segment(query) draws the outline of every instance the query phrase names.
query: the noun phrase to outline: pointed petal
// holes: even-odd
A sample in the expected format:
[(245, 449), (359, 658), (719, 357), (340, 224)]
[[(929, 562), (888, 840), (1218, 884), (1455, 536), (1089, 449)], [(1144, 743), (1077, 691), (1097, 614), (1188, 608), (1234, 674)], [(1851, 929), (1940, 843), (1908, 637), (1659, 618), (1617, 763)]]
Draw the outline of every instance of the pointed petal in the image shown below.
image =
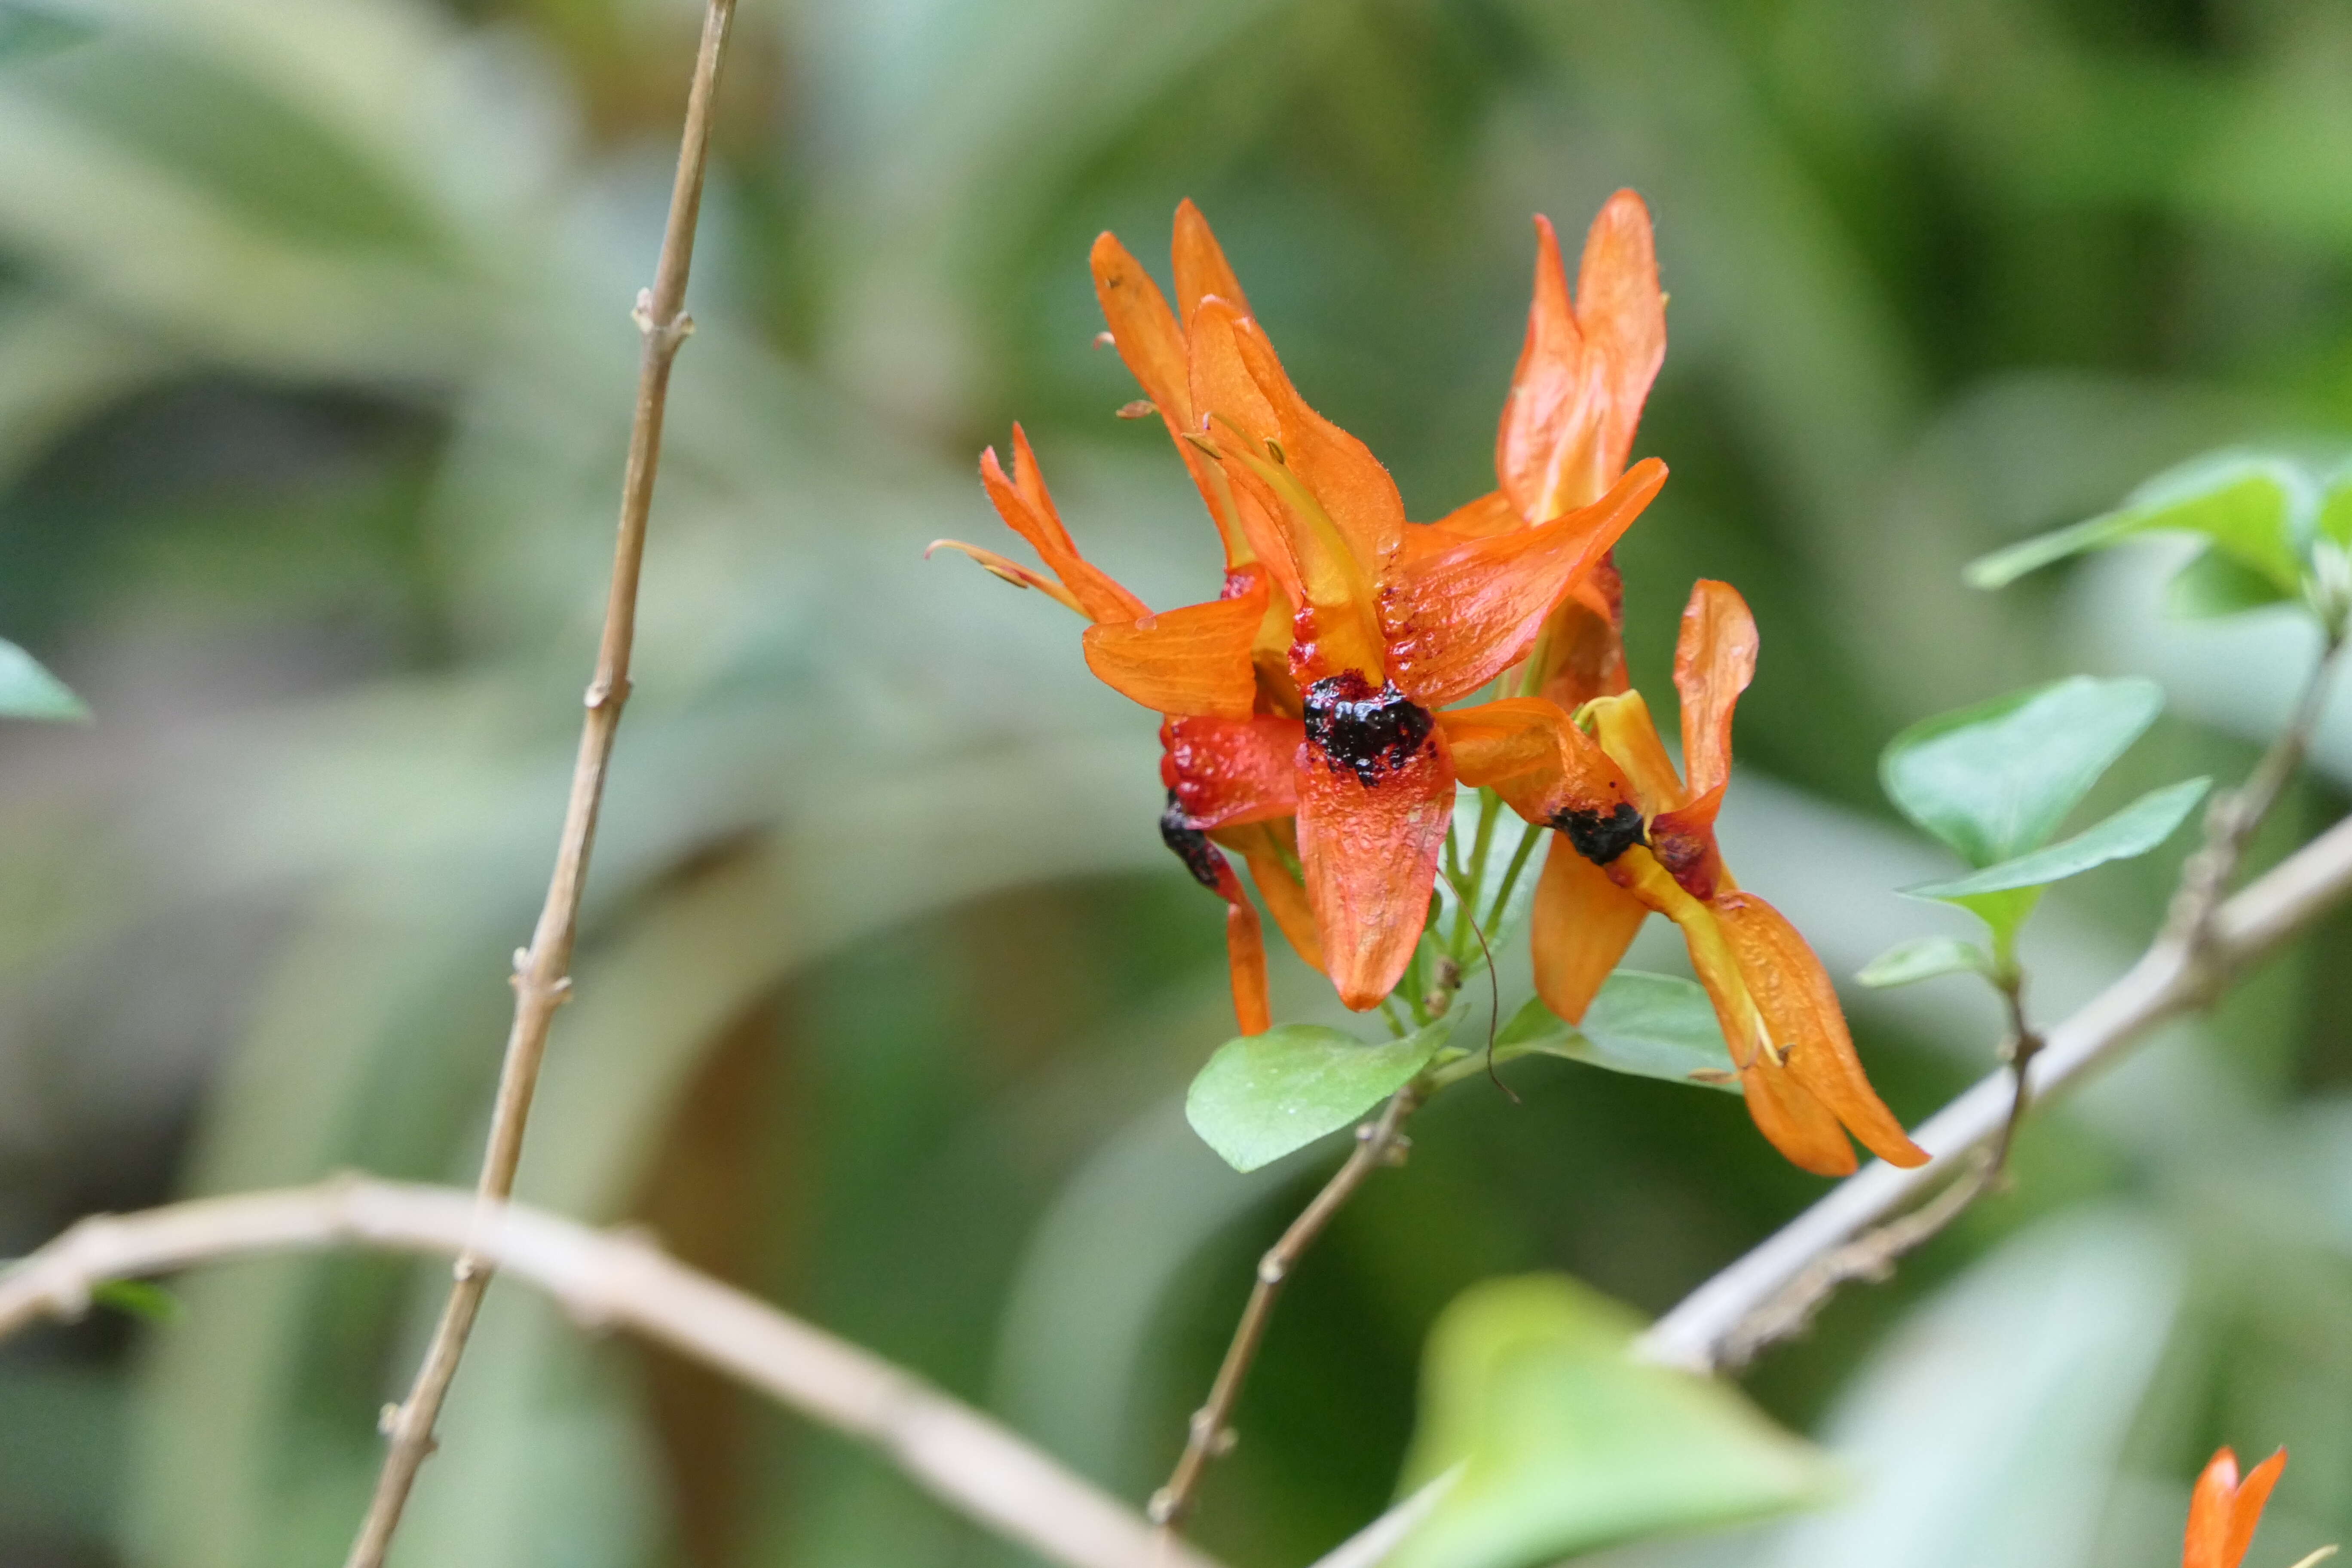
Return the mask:
[(1653, 816), (1673, 811), (1684, 803), (1684, 790), (1640, 692), (1630, 690), (1615, 696), (1595, 700), (1585, 707), (1600, 745), (1631, 779), (1646, 816)]
[(1731, 733), (1736, 701), (1754, 678), (1759, 642), (1753, 616), (1742, 596), (1727, 584), (1703, 579), (1696, 584), (1683, 616), (1675, 667), (1675, 682), (1681, 700), (1681, 726), (1689, 794), (1701, 796), (1728, 781), (1732, 758)]
[(1184, 339), (1179, 320), (1144, 267), (1107, 230), (1094, 242), (1090, 261), (1097, 295), (1116, 350), (1147, 395), (1177, 430), (1192, 427), (1190, 393)]
[(1498, 489), (1468, 502), (1430, 525), (1426, 531), (1408, 530), (1408, 538), (1420, 531), (1426, 544), (1437, 546), (1465, 539), (1484, 538), (1519, 529), (1526, 524), (1506, 493)]
[(1549, 522), (1398, 560), (1381, 578), (1380, 609), (1391, 677), (1425, 706), (1441, 706), (1475, 690), (1524, 656), (1549, 614), (1638, 517), (1665, 480), (1665, 466), (1651, 458), (1633, 469), (1599, 502)]
[(1254, 715), (1239, 720), (1207, 717), (1177, 718), (1163, 725), (1162, 775), (1191, 828), (1208, 830), (1265, 822), (1295, 815), (1303, 723), (1272, 715)]
[(1319, 971), (1323, 966), (1319, 937), (1299, 874), (1295, 821), (1286, 818), (1219, 830), (1213, 837), (1244, 857), (1260, 897), (1296, 953), (1310, 967)]
[(1099, 623), (1084, 633), (1085, 660), (1097, 678), (1137, 702), (1166, 715), (1204, 715), (1245, 721), (1253, 711), (1258, 688), (1251, 650), (1267, 604), (1268, 588), (1263, 574), (1252, 573), (1248, 590), (1240, 595), (1142, 616), (1127, 624)]
[(943, 539), (935, 541), (924, 550), (926, 559), (941, 548), (961, 552), (992, 574), (1018, 587), (1034, 589), (1047, 595), (1082, 616), (1086, 612), (1075, 595), (1057, 580), (1014, 562), (998, 552), (961, 541)]
[(1834, 1114), (1767, 1058), (1756, 1058), (1739, 1068), (1743, 1091), (1752, 1121), (1770, 1143), (1790, 1163), (1814, 1174), (1836, 1179), (1853, 1173), (1859, 1163)]
[(2239, 1484), (2237, 1456), (2226, 1446), (2218, 1450), (2200, 1475), (2193, 1489), (2184, 1542), (2183, 1568), (2235, 1568), (2224, 1556), (2231, 1531), (2232, 1502)]
[(984, 452), (980, 468), (985, 489), (1003, 519), (1034, 547), (1046, 564), (1066, 585), (1085, 614), (1096, 621), (1131, 622), (1150, 614), (1146, 604), (1081, 557), (1052, 504), (1021, 428), (1014, 426), (1015, 473), (1007, 476), (992, 447)]
[(2284, 1468), (2287, 1455), (2283, 1447), (2255, 1467), (2241, 1482), (2231, 1503), (2229, 1525), (2221, 1556), (2222, 1568), (2238, 1568), (2252, 1542), (2266, 1502)]
[(1226, 900), (1228, 957), (1237, 1020), (1244, 1035), (1262, 1033), (1271, 1026), (1262, 937), (1258, 919), (1228, 861), (1204, 833), (1185, 825), (1182, 813), (1172, 795), (1160, 822), (1163, 843), (1174, 853), (1199, 884)]
[(1612, 882), (1605, 871), (1581, 856), (1563, 836), (1554, 835), (1533, 902), (1530, 936), (1536, 989), (1549, 1009), (1570, 1023), (1579, 1022), (1603, 982), (1618, 964), (1649, 911), (1643, 904)]
[(1460, 779), (1475, 787), (1492, 787), (1523, 819), (1555, 826), (1562, 817), (1582, 816), (1596, 823), (1617, 816), (1621, 807), (1638, 805), (1633, 786), (1609, 756), (1556, 705), (1542, 698), (1508, 699), (1437, 713), (1436, 721), (1444, 733)]
[(1827, 1107), (1865, 1147), (1892, 1164), (1907, 1167), (1924, 1164), (1928, 1159), (1872, 1088), (1860, 1063), (1832, 983), (1809, 944), (1774, 907), (1749, 893), (1720, 894), (1711, 905), (1738, 959), (1742, 976), (1784, 1059), (1788, 1077)]
[(1189, 322), (1203, 296), (1221, 297), (1243, 315), (1250, 315), (1250, 308), (1239, 282), (1201, 211), (1190, 198), (1183, 199), (1175, 212), (1171, 249), (1178, 308), (1181, 319)]
[[(1442, 738), (1433, 726), (1378, 752), (1354, 743), (1338, 721), (1326, 721), (1325, 737), (1318, 740), (1317, 697), (1310, 691), (1308, 741), (1301, 755), (1297, 826), (1306, 888), (1320, 936), (1326, 969), (1346, 1005), (1359, 1011), (1377, 1005), (1402, 975), (1425, 923), (1441, 847), (1451, 822), (1455, 776)], [(1384, 711), (1383, 739), (1397, 734), (1394, 713)]]
[(1283, 463), (1297, 474), (1338, 528), (1366, 574), (1377, 573), (1400, 546), (1406, 522), (1402, 499), (1390, 474), (1361, 441), (1314, 411), (1297, 393), (1265, 335), (1255, 321), (1243, 315), (1235, 321), (1235, 340), (1246, 368), (1276, 416)]
[(1605, 205), (1588, 233), (1575, 300), (1571, 306), (1556, 235), (1548, 220), (1538, 216), (1538, 256), (1528, 332), (1498, 430), (1496, 464), (1502, 487), (1528, 521), (1539, 521), (1591, 501), (1614, 481), (1625, 464), (1644, 398), (1664, 354), (1664, 295), (1659, 291), (1648, 212), (1634, 194), (1622, 190)]

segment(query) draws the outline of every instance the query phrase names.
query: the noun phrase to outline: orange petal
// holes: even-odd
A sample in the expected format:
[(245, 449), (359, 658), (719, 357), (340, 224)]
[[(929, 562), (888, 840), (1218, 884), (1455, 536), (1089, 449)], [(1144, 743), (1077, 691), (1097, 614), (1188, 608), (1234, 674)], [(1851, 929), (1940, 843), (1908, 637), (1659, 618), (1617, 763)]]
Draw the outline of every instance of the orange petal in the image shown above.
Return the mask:
[(1295, 815), (1303, 725), (1299, 721), (1262, 714), (1237, 720), (1209, 717), (1178, 718), (1162, 725), (1162, 778), (1171, 790), (1188, 826), (1202, 831), (1263, 822)]
[(984, 452), (980, 468), (985, 489), (1003, 519), (1035, 548), (1048, 567), (1062, 580), (1083, 612), (1097, 622), (1131, 622), (1150, 614), (1143, 602), (1082, 558), (1057, 515), (1020, 426), (1013, 429), (1014, 472), (1008, 478), (992, 447)]
[(1243, 1035), (1263, 1034), (1271, 1025), (1262, 935), (1258, 919), (1228, 861), (1204, 833), (1185, 825), (1180, 806), (1171, 799), (1160, 822), (1162, 839), (1201, 885), (1226, 900), (1228, 956), (1236, 1016)]
[(1580, 1020), (1602, 984), (1619, 963), (1650, 910), (1573, 847), (1564, 836), (1554, 835), (1533, 901), (1530, 935), (1536, 989), (1549, 1009), (1571, 1024)]
[(2193, 1488), (2184, 1543), (2183, 1568), (2235, 1568), (2234, 1561), (2225, 1556), (2231, 1527), (2232, 1503), (2238, 1489), (2239, 1475), (2236, 1455), (2225, 1446), (2216, 1452)]
[(1629, 777), (1646, 815), (1653, 816), (1674, 810), (1684, 803), (1684, 790), (1640, 692), (1630, 691), (1592, 700), (1584, 708), (1601, 746)]
[(1276, 416), (1283, 464), (1295, 472), (1334, 522), (1366, 574), (1376, 573), (1399, 548), (1405, 529), (1404, 507), (1392, 478), (1361, 441), (1314, 411), (1297, 393), (1265, 333), (1255, 321), (1242, 315), (1235, 320), (1235, 341), (1248, 371)]
[(1261, 897), (1296, 953), (1313, 969), (1323, 969), (1321, 948), (1311, 909), (1299, 876), (1295, 821), (1283, 819), (1218, 830), (1213, 837), (1244, 856)]
[(1436, 708), (1468, 694), (1524, 656), (1547, 617), (1641, 513), (1665, 480), (1665, 466), (1651, 458), (1630, 471), (1601, 501), (1546, 523), (1399, 559), (1381, 579), (1380, 610), (1391, 676), (1417, 700)]
[(1175, 213), (1171, 253), (1180, 319), (1190, 321), (1202, 298), (1213, 295), (1223, 299), (1243, 316), (1251, 312), (1240, 284), (1202, 214), (1189, 197), (1181, 201)]
[(1739, 1068), (1743, 1091), (1752, 1121), (1770, 1143), (1790, 1163), (1814, 1174), (1836, 1179), (1853, 1173), (1859, 1163), (1834, 1114), (1767, 1058), (1759, 1058)]
[(944, 539), (933, 541), (924, 552), (927, 559), (939, 549), (944, 548), (963, 552), (989, 573), (1016, 586), (1041, 591), (1082, 616), (1086, 613), (1076, 596), (1057, 580), (1014, 562), (998, 552), (961, 541)]
[(1441, 847), (1451, 822), (1455, 778), (1444, 741), (1428, 715), (1390, 688), (1378, 691), (1352, 672), (1316, 683), (1307, 694), (1308, 740), (1301, 758), (1297, 825), (1306, 887), (1322, 943), (1325, 968), (1347, 1006), (1359, 1011), (1379, 1005), (1402, 977), (1424, 926)]
[(2246, 1475), (2231, 1500), (2229, 1527), (2221, 1558), (2221, 1568), (2238, 1568), (2252, 1540), (2268, 1499), (2284, 1468), (2287, 1456), (2283, 1447)]
[(1437, 713), (1461, 781), (1476, 787), (1491, 787), (1526, 820), (1555, 826), (1563, 816), (1587, 816), (1596, 824), (1620, 816), (1622, 807), (1638, 813), (1634, 790), (1616, 763), (1555, 704), (1540, 697), (1504, 700)]
[(1741, 595), (1727, 584), (1703, 579), (1696, 584), (1682, 620), (1675, 667), (1675, 682), (1681, 700), (1681, 726), (1689, 794), (1701, 796), (1728, 781), (1732, 759), (1731, 734), (1736, 701), (1754, 678), (1759, 642), (1753, 616)]
[(1083, 635), (1084, 655), (1089, 668), (1107, 684), (1142, 705), (1168, 715), (1202, 715), (1244, 720), (1252, 714), (1258, 689), (1251, 650), (1266, 606), (1268, 589), (1263, 574), (1248, 574), (1249, 587), (1240, 595), (1142, 616), (1126, 624), (1098, 622)]
[(1620, 192), (1607, 203), (1591, 228), (1580, 272), (1578, 300), (1571, 303), (1555, 232), (1547, 218), (1537, 217), (1538, 250), (1528, 331), (1497, 434), (1496, 469), (1504, 489), (1528, 521), (1541, 521), (1595, 499), (1614, 480), (1625, 463), (1642, 405), (1664, 354), (1664, 297), (1658, 290), (1648, 214), (1633, 192)]
[(1832, 1110), (1864, 1145), (1892, 1164), (1911, 1168), (1928, 1160), (1870, 1085), (1858, 1058), (1832, 982), (1810, 946), (1778, 910), (1752, 894), (1731, 892), (1719, 895), (1710, 904), (1738, 962), (1741, 973), (1792, 1080)]
[(1539, 692), (1570, 712), (1595, 698), (1621, 693), (1630, 689), (1621, 633), (1622, 585), (1612, 554), (1605, 554), (1553, 613), (1538, 642), (1546, 659)]
[(1650, 824), (1650, 841), (1656, 856), (1685, 890), (1703, 901), (1720, 894), (1737, 889), (1721, 858), (1714, 829), (1725, 789), (1720, 783), (1684, 806), (1656, 815)]
[(1467, 503), (1421, 531), (1407, 530), (1409, 539), (1417, 532), (1427, 544), (1441, 545), (1465, 539), (1485, 538), (1525, 527), (1524, 521), (1506, 493), (1498, 489)]

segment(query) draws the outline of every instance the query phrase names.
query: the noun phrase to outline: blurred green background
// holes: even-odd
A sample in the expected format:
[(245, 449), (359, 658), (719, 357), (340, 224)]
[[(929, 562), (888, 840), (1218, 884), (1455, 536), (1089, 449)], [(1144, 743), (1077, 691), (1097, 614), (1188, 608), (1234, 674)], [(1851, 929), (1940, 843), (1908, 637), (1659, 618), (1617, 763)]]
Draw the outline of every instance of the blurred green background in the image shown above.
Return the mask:
[[(1974, 595), (1957, 569), (1989, 546), (2100, 510), (2166, 462), (2243, 437), (2342, 437), (2352, 406), (2352, 13), (2332, 0), (744, 0), (653, 528), (635, 698), (622, 732), (577, 971), (534, 1119), (521, 1194), (578, 1216), (651, 1225), (680, 1254), (920, 1370), (1134, 1500), (1165, 1472), (1263, 1247), (1334, 1157), (1328, 1148), (1236, 1177), (1181, 1122), (1181, 1086), (1229, 1027), (1218, 911), (1159, 847), (1153, 721), (1087, 676), (1067, 615), (921, 548), (940, 533), (1003, 545), (971, 464), (1020, 417), (1085, 547), (1159, 605), (1203, 597), (1217, 547), (1162, 434), (1111, 416), (1133, 391), (1096, 332), (1085, 248), (1107, 226), (1156, 265), (1179, 197), (1203, 204), (1307, 395), (1384, 456), (1422, 519), (1480, 493), (1524, 312), (1536, 210), (1574, 234), (1621, 184), (1649, 199), (1671, 303), (1669, 359), (1639, 441), (1675, 478), (1622, 552), (1636, 678), (1658, 689), (1691, 579), (1735, 580), (1764, 627), (1726, 851), (1846, 975), (1895, 937), (1959, 927), (1888, 890), (1948, 868), (1878, 798), (1873, 759), (1909, 719), (2074, 669), (2158, 675), (2175, 706), (2092, 807), (2193, 772), (2242, 772), (2311, 652), (2291, 619), (2184, 628), (2159, 621), (2160, 545)], [(77, 686), (97, 724), (0, 732), (0, 1255), (26, 1249), (79, 1213), (357, 1168), (468, 1181), (509, 1003), (504, 971), (544, 888), (600, 609), (637, 345), (627, 306), (651, 271), (698, 11), (688, 0), (115, 0), (60, 21), (14, 17), (0, 75), (0, 625)], [(2352, 1532), (2352, 921), (2338, 917), (2194, 1028), (2178, 1028), (2027, 1135), (2016, 1189), (1752, 1373), (1755, 1395), (1847, 1457), (1853, 1500), (1801, 1524), (1618, 1553), (1645, 1568), (2108, 1568), (2173, 1562), (2189, 1478), (2216, 1443), (2294, 1448), (2259, 1563)], [(1552, 1267), (1656, 1312), (1823, 1189), (1775, 1159), (1730, 1099), (1534, 1060), (1424, 1113), (1409, 1170), (1374, 1183), (1297, 1279), (1199, 1524), (1236, 1568), (1302, 1564), (1383, 1505), (1409, 1434), (1416, 1354), (1435, 1310), (1475, 1279)], [(446, 1270), (348, 1258), (240, 1264), (188, 1279), (168, 1326), (104, 1318), (0, 1355), (0, 1563), (240, 1568), (338, 1562)], [(1013, 1561), (873, 1459), (659, 1354), (585, 1336), (535, 1298), (495, 1291), (396, 1557), (404, 1564), (847, 1568)], [(2052, 1019), (2119, 970), (2155, 924), (2179, 850), (2070, 884), (2029, 937), (2035, 1008)], [(1952, 981), (1851, 1005), (1874, 1076), (1909, 1121), (1992, 1065), (1993, 1008)], [(2352, 706), (2340, 702), (2263, 855), (2340, 814), (2352, 776)], [(1282, 955), (1277, 1010), (1329, 1018), (1328, 988)]]

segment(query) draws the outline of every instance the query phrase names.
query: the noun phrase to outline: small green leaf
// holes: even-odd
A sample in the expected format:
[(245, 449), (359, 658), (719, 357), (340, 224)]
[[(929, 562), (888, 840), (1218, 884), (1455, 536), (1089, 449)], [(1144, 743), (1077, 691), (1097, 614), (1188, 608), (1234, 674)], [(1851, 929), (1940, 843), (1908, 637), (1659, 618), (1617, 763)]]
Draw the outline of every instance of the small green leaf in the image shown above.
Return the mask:
[(1546, 1008), (1539, 998), (1530, 1000), (1496, 1037), (1497, 1052), (1536, 1052), (1559, 1056), (1612, 1071), (1741, 1093), (1738, 1074), (1722, 1038), (1713, 1006), (1702, 987), (1685, 978), (1621, 970), (1609, 976), (1579, 1025), (1569, 1025)]
[(2162, 690), (2149, 679), (2074, 678), (1922, 721), (1895, 737), (1881, 758), (1881, 777), (1887, 795), (1906, 816), (1980, 868), (2039, 848), (2102, 774), (2146, 730), (2162, 709)]
[(2201, 532), (2224, 555), (2272, 583), (2286, 597), (2297, 595), (2317, 499), (2313, 479), (2301, 463), (2273, 454), (2231, 449), (2194, 459), (2143, 483), (2117, 510), (2001, 550), (1972, 562), (1963, 575), (1974, 586), (1995, 589), (2050, 563), (2149, 531)]
[(1634, 1360), (1629, 1347), (1641, 1324), (1633, 1312), (1566, 1277), (1535, 1276), (1484, 1281), (1448, 1305), (1432, 1331), (1424, 1357), (1419, 1420), (1402, 1484), (1408, 1490), (1459, 1465), (1460, 1470), (1430, 1515), (1385, 1561), (1386, 1568), (1524, 1568), (1618, 1542), (1768, 1516), (1826, 1500), (1836, 1479), (1828, 1461), (1809, 1445), (1776, 1427), (1729, 1384)]
[(1196, 1076), (1187, 1094), (1186, 1116), (1202, 1139), (1238, 1171), (1252, 1171), (1349, 1124), (1412, 1079), (1444, 1043), (1453, 1023), (1442, 1018), (1400, 1039), (1370, 1046), (1339, 1030), (1319, 1026), (1288, 1025), (1225, 1043)]
[(2293, 603), (2295, 596), (2279, 588), (2269, 578), (2216, 549), (2209, 548), (2179, 570), (2167, 584), (2166, 613), (2181, 619), (2218, 618), (2281, 603)]
[(1991, 973), (1991, 956), (1976, 943), (1939, 935), (1898, 944), (1870, 963), (1855, 977), (1859, 984), (1871, 988), (1895, 988), (1956, 973)]
[(163, 1287), (148, 1280), (121, 1279), (100, 1285), (91, 1292), (92, 1300), (100, 1304), (151, 1322), (167, 1322), (173, 1321), (182, 1309), (178, 1298)]
[(79, 699), (19, 646), (0, 638), (0, 717), (44, 720), (88, 720), (88, 710)]
[(2153, 790), (2095, 826), (2054, 846), (1984, 868), (1966, 877), (1903, 889), (1910, 896), (1948, 901), (2046, 886), (2106, 863), (2147, 853), (2168, 838), (2206, 794), (2211, 781), (2200, 777)]

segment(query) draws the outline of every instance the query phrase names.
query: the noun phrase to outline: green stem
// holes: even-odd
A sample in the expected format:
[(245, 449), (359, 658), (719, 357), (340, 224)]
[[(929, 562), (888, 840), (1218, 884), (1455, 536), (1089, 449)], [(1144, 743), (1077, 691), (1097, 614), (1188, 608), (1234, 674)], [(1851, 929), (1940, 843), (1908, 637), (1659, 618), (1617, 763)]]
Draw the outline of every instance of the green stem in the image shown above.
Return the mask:
[(1536, 845), (1542, 837), (1542, 830), (1530, 825), (1523, 835), (1500, 884), (1486, 923), (1488, 930), (1499, 929), (1499, 923), (1516, 886)]

